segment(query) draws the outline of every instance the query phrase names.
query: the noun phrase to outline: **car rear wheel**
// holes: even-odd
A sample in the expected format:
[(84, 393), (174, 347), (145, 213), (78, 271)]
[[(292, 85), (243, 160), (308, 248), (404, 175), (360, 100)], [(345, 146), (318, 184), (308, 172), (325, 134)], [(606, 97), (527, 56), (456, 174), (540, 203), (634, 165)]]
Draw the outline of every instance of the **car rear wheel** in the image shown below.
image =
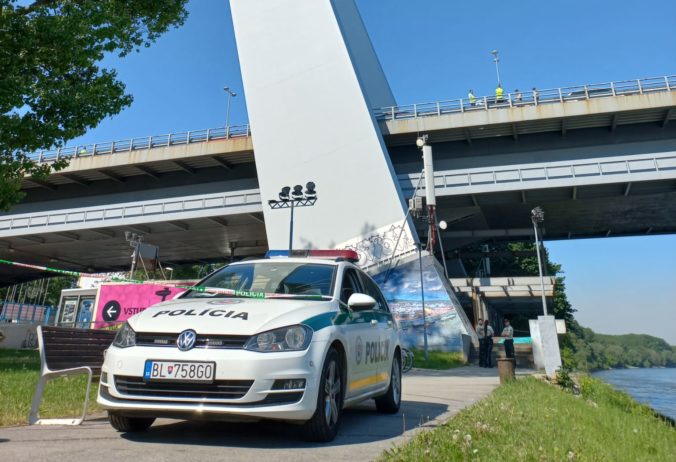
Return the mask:
[(343, 377), (340, 359), (337, 351), (332, 347), (328, 353), (323, 366), (319, 389), (316, 409), (311, 419), (306, 422), (303, 428), (303, 433), (305, 438), (311, 441), (326, 442), (331, 441), (335, 438), (341, 421), (343, 400)]
[(379, 412), (393, 414), (398, 412), (401, 404), (401, 392), (402, 388), (401, 383), (401, 364), (400, 355), (395, 354), (392, 364), (391, 377), (389, 388), (385, 394), (375, 399), (376, 408)]
[(116, 430), (120, 432), (138, 432), (146, 430), (155, 422), (155, 418), (129, 417), (110, 412), (108, 414), (110, 425)]

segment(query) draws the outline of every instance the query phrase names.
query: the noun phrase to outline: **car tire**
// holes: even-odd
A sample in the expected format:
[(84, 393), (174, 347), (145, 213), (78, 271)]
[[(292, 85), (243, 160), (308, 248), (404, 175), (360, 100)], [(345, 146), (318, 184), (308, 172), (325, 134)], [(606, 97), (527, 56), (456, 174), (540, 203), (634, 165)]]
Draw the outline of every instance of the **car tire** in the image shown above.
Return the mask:
[(386, 393), (383, 395), (375, 399), (375, 402), (377, 410), (382, 413), (393, 414), (399, 412), (401, 401), (401, 392), (402, 388), (401, 377), (401, 362), (400, 355), (395, 354), (392, 363), (391, 377), (390, 384)]
[(333, 440), (337, 434), (341, 420), (342, 412), (344, 383), (340, 357), (336, 349), (330, 348), (323, 365), (317, 400), (316, 410), (311, 419), (306, 422), (303, 426), (303, 434), (304, 438), (310, 441), (321, 442), (328, 442)]
[(109, 422), (114, 429), (120, 432), (138, 432), (147, 430), (154, 422), (156, 418), (128, 417), (109, 412), (108, 414)]

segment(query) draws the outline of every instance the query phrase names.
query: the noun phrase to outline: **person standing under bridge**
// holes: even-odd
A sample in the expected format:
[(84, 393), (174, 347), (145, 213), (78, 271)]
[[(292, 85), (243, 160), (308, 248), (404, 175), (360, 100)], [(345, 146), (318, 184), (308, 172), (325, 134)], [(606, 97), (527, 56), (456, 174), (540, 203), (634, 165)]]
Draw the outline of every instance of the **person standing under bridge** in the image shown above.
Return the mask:
[(480, 341), (480, 359), (479, 363), (480, 367), (492, 367), (491, 362), (492, 358), (493, 338), (494, 332), (492, 326), (491, 327), (487, 318), (483, 323), (479, 320), (477, 331)]
[(505, 327), (502, 329), (501, 337), (505, 338), (504, 343), (505, 352), (506, 358), (515, 358), (514, 348), (513, 333), (514, 332), (513, 328), (510, 324), (510, 320), (508, 318), (504, 318), (503, 322)]

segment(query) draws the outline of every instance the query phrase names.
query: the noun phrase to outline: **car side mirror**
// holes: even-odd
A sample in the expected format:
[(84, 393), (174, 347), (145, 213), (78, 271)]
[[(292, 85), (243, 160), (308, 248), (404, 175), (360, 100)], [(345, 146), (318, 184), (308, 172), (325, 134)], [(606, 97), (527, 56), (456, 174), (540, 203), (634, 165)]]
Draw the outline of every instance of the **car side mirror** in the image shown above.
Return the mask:
[(348, 304), (349, 308), (355, 311), (360, 311), (373, 309), (377, 303), (375, 299), (368, 295), (360, 293), (355, 293), (350, 296), (348, 300)]

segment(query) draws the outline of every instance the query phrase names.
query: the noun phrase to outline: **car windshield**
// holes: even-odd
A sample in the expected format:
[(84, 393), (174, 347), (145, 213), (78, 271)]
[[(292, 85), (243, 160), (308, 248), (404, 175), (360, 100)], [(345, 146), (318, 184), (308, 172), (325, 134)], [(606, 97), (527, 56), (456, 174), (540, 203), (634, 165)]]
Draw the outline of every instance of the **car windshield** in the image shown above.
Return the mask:
[(208, 289), (223, 289), (233, 291), (254, 293), (259, 295), (266, 294), (273, 294), (314, 297), (321, 296), (332, 297), (335, 269), (334, 265), (308, 263), (299, 263), (276, 261), (267, 261), (228, 265), (200, 282), (196, 287), (204, 288), (204, 291), (191, 290), (181, 298), (214, 298), (236, 296), (241, 294), (212, 292)]

